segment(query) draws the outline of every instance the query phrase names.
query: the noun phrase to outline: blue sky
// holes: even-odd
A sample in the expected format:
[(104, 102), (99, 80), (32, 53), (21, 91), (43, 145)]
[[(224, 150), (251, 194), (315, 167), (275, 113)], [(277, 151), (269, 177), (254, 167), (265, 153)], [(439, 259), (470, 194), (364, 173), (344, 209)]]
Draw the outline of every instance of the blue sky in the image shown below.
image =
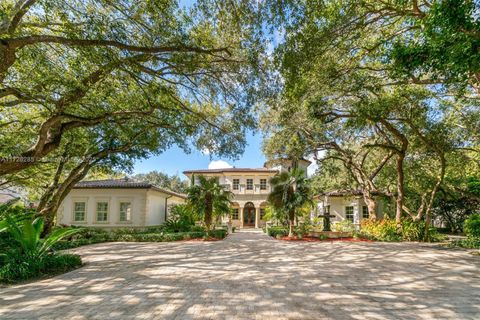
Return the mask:
[(187, 154), (177, 147), (173, 147), (162, 154), (141, 161), (137, 161), (134, 167), (134, 173), (143, 173), (155, 170), (164, 172), (170, 175), (177, 174), (184, 178), (182, 171), (189, 169), (203, 169), (215, 167), (225, 167), (229, 165), (237, 167), (251, 167), (255, 168), (262, 167), (265, 161), (265, 157), (262, 152), (261, 146), (262, 140), (262, 134), (259, 132), (254, 133), (250, 132), (247, 135), (247, 144), (244, 154), (236, 161), (226, 158), (210, 157), (210, 155), (203, 155), (200, 151), (193, 149), (191, 153)]

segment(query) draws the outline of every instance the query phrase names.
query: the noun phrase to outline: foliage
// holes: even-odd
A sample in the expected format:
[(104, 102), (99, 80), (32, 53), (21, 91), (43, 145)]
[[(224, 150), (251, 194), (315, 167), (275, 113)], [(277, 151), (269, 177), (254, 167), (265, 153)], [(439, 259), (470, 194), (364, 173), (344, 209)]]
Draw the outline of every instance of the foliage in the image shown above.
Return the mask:
[(296, 230), (296, 234), (301, 237), (307, 234), (312, 230), (312, 226), (310, 222), (306, 221), (302, 221), (304, 222), (301, 222), (295, 230)]
[(312, 205), (311, 192), (309, 181), (305, 178), (305, 174), (302, 170), (295, 168), (290, 172), (282, 172), (273, 177), (270, 181), (272, 188), (271, 192), (268, 197), (268, 201), (275, 210), (286, 213), (290, 223), (289, 236), (293, 236), (293, 227), (295, 219), (299, 210), (303, 208), (308, 204)]
[(339, 232), (351, 232), (355, 231), (355, 227), (353, 223), (351, 221), (347, 220), (341, 220), (343, 221), (339, 221), (332, 224), (332, 231)]
[(428, 232), (435, 202), (439, 191), (448, 183), (457, 194), (461, 194), (457, 179), (463, 172), (478, 177), (478, 154), (480, 138), (477, 130), (480, 125), (478, 61), (470, 63), (470, 59), (478, 58), (478, 16), (473, 2), (459, 0), (427, 2), (409, 1), (286, 1), (271, 4), (273, 21), (282, 23), (285, 35), (282, 44), (276, 48), (274, 56), (280, 79), (262, 116), (262, 124), (269, 134), (265, 149), (268, 154), (290, 149), (305, 157), (318, 156), (321, 168), (314, 185), (317, 191), (338, 187), (362, 190), (371, 215), (370, 201), (372, 193), (379, 193), (395, 200), (395, 217), (398, 223), (405, 216), (417, 221), (424, 220)]
[(127, 229), (117, 230), (111, 232), (99, 229), (87, 228), (78, 228), (82, 230), (69, 239), (60, 241), (54, 245), (54, 250), (63, 250), (91, 244), (107, 242), (114, 242), (118, 241), (123, 242), (164, 242), (197, 239), (203, 238), (207, 236), (215, 238), (222, 239), (226, 236), (226, 229), (220, 229), (212, 230), (207, 233), (203, 228), (192, 226), (189, 231), (179, 232), (174, 232), (160, 231), (161, 229), (148, 228), (144, 230)]
[(271, 226), (273, 227), (268, 227), (268, 229), (266, 231), (268, 235), (272, 237), (277, 238), (277, 236), (283, 237), (288, 235), (289, 233), (289, 229), (285, 227), (275, 227)]
[(170, 210), (170, 216), (167, 220), (162, 226), (162, 228), (166, 233), (183, 232), (190, 231), (195, 224), (196, 218), (193, 211), (192, 211), (191, 207), (185, 204), (179, 204), (171, 207)]
[(265, 211), (264, 220), (269, 221), (276, 224), (280, 224), (285, 226), (288, 225), (288, 217), (287, 213), (283, 210), (281, 209), (277, 209), (274, 207), (270, 205), (268, 205), (265, 209)]
[(158, 171), (152, 171), (147, 173), (134, 175), (133, 178), (141, 181), (145, 181), (153, 184), (159, 187), (165, 188), (175, 192), (184, 193), (186, 192), (188, 186), (188, 182), (186, 180), (182, 180), (178, 175), (174, 175), (170, 176), (168, 174)]
[(425, 224), (423, 221), (417, 222), (407, 219), (402, 220), (400, 225), (394, 220), (387, 218), (375, 221), (368, 219), (362, 220), (361, 227), (360, 236), (379, 241), (432, 241), (430, 242), (440, 241), (445, 238), (438, 233), (435, 228), (429, 228), (428, 233), (425, 235)]
[(4, 263), (0, 266), (0, 283), (12, 283), (24, 280), (45, 276), (53, 275), (67, 272), (82, 265), (80, 256), (71, 254), (49, 254), (45, 255), (40, 258), (24, 255), (17, 251), (7, 253)]
[(230, 213), (230, 201), (232, 197), (232, 193), (228, 191), (218, 183), (218, 178), (214, 177), (208, 178), (199, 174), (199, 176), (192, 176), (192, 185), (187, 189), (188, 199), (188, 205), (199, 215), (203, 216), (205, 225), (208, 231), (210, 229), (213, 216), (221, 216)]
[(450, 246), (455, 247), (459, 247), (469, 249), (480, 249), (480, 237), (468, 237), (465, 239), (461, 239), (453, 241), (450, 245)]
[(465, 221), (464, 226), (464, 232), (467, 237), (471, 237), (473, 238), (475, 237), (480, 238), (480, 214), (473, 214)]
[(19, 252), (30, 259), (40, 259), (50, 253), (52, 246), (63, 238), (72, 235), (78, 231), (76, 229), (68, 228), (59, 228), (48, 234), (45, 238), (41, 239), (41, 235), (44, 227), (44, 217), (39, 217), (33, 220), (29, 219), (24, 219), (20, 221), (16, 221), (13, 217), (7, 216), (5, 220), (6, 222), (6, 226), (3, 231), (6, 231), (10, 233), (13, 239), (17, 243)]

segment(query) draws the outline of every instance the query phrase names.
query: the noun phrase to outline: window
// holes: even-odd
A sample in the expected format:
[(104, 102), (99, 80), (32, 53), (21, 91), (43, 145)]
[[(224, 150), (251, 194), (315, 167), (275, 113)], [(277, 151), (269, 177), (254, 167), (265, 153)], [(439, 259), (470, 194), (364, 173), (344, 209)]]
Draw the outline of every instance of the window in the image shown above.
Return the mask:
[(253, 190), (253, 179), (246, 179), (246, 189), (249, 190)]
[(263, 220), (264, 220), (264, 217), (266, 213), (265, 208), (260, 208), (260, 219)]
[(239, 210), (238, 208), (234, 208), (233, 210), (232, 208), (232, 220), (238, 220), (239, 218)]
[(239, 188), (240, 180), (238, 179), (233, 179), (233, 190), (239, 190)]
[(85, 221), (86, 213), (86, 203), (84, 202), (74, 202), (74, 221), (78, 222)]
[(368, 219), (369, 217), (368, 207), (366, 206), (362, 206), (362, 218), (364, 219)]
[(345, 215), (346, 219), (352, 222), (354, 222), (354, 207), (352, 206), (346, 206), (345, 209)]
[(129, 202), (120, 202), (120, 221), (122, 222), (126, 222), (131, 221), (131, 203)]
[(267, 188), (267, 180), (265, 179), (260, 179), (260, 190), (266, 190)]
[(108, 202), (97, 202), (97, 212), (96, 210), (97, 218), (97, 222), (107, 222), (108, 220)]

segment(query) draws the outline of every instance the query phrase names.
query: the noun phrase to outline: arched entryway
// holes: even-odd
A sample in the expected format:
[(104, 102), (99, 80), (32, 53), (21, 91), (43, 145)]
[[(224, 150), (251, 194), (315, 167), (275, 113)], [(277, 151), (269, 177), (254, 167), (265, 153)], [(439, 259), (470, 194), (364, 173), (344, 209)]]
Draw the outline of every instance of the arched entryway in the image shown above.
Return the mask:
[(253, 203), (251, 202), (247, 202), (249, 203), (246, 203), (243, 209), (243, 226), (245, 227), (249, 227), (249, 226), (253, 227), (255, 226), (255, 222), (256, 216), (255, 207)]

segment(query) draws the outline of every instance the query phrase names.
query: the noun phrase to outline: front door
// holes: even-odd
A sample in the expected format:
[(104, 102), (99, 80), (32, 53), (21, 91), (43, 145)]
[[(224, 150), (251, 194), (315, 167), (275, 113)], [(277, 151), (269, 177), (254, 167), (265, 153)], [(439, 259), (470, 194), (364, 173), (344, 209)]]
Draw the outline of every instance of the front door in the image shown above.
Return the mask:
[(255, 226), (255, 208), (253, 207), (244, 208), (244, 226)]

